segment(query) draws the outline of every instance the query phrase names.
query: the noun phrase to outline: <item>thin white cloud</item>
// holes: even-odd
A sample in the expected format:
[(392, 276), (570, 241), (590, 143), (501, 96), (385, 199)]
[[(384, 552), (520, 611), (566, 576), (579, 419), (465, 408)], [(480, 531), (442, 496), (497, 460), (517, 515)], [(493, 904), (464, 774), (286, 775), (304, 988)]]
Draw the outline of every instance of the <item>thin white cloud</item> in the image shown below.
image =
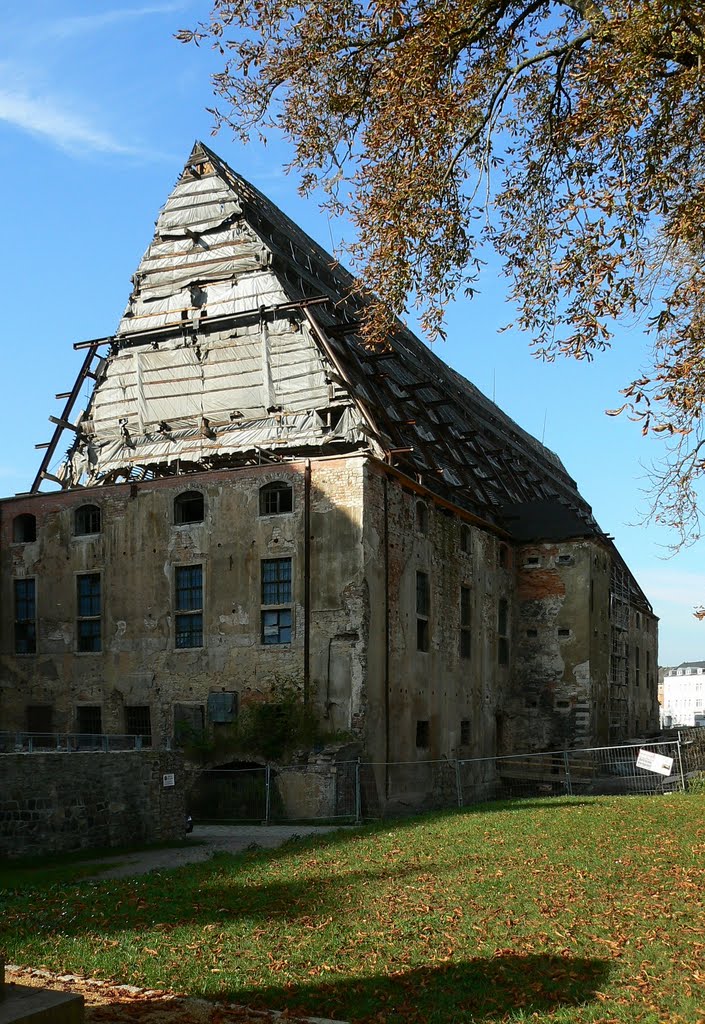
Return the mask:
[(39, 95), (31, 95), (27, 92), (5, 89), (0, 86), (0, 120), (31, 134), (43, 137), (62, 149), (80, 150), (133, 156), (138, 152), (135, 148), (122, 144), (109, 133), (92, 125), (84, 115), (67, 107), (63, 107), (54, 99)]
[(113, 25), (154, 15), (169, 14), (178, 12), (183, 10), (187, 4), (183, 2), (174, 2), (165, 4), (149, 5), (133, 8), (111, 10), (88, 15), (79, 15), (67, 17), (50, 23), (44, 27), (43, 34), (48, 37), (68, 39), (75, 36), (102, 30)]

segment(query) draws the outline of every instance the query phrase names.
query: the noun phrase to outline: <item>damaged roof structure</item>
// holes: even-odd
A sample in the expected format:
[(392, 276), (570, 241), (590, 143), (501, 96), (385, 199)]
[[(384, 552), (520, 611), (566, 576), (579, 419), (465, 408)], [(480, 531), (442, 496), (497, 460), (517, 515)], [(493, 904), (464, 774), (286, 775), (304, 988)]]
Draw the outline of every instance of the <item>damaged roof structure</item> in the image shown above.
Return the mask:
[[(250, 701), (268, 700), (278, 679), (293, 682), (328, 728), (354, 736), (362, 754), (380, 765), (605, 743), (657, 726), (657, 622), (649, 601), (558, 457), (530, 435), (399, 322), (384, 348), (365, 348), (360, 331), (363, 308), (351, 275), (258, 190), (198, 141), (156, 222), (154, 236), (133, 277), (131, 293), (115, 334), (77, 344), (86, 357), (49, 442), (30, 492), (2, 502), (0, 528), (5, 614), (0, 620), (0, 728), (137, 734), (167, 744), (180, 726), (215, 731)], [(379, 777), (378, 799), (408, 799), (409, 777)], [(88, 383), (90, 396), (84, 410), (77, 404)]]
[(89, 349), (79, 380), (91, 375), (96, 382), (88, 409), (76, 416), (73, 408), (80, 386), (74, 389), (32, 488), (36, 491), (45, 477), (61, 433), (68, 428), (75, 436), (55, 480), (63, 487), (87, 486), (316, 453), (368, 450), (469, 512), (523, 540), (546, 534), (570, 536), (600, 534), (591, 510), (557, 456), (520, 427), (401, 324), (383, 351), (366, 349), (359, 338), (360, 301), (353, 293), (353, 277), (249, 182), (236, 173), (199, 141), (156, 223), (155, 236), (133, 277), (133, 290), (114, 336), (80, 344)]

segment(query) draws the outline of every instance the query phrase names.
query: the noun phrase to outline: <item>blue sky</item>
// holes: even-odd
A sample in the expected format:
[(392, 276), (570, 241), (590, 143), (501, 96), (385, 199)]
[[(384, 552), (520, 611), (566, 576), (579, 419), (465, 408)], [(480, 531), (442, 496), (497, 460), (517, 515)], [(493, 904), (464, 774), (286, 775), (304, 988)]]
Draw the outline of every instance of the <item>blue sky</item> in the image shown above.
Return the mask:
[[(281, 140), (241, 147), (224, 132), (212, 139), (210, 73), (218, 68), (210, 48), (179, 45), (172, 34), (208, 17), (209, 5), (201, 0), (130, 3), (75, 0), (27, 0), (4, 11), (4, 36), (0, 43), (0, 144), (3, 155), (3, 278), (6, 290), (2, 321), (0, 492), (6, 496), (29, 488), (42, 456), (33, 446), (52, 437), (48, 416), (62, 411), (54, 394), (70, 390), (83, 356), (72, 343), (113, 333), (130, 291), (130, 278), (151, 238), (157, 212), (170, 192), (196, 137), (208, 142), (228, 163), (258, 186), (324, 246), (338, 245), (349, 229), (320, 213), (314, 202), (298, 196), (295, 179), (282, 171), (289, 155)], [(705, 625), (694, 621), (692, 607), (705, 599), (703, 542), (667, 559), (668, 531), (643, 524), (647, 465), (661, 454), (659, 441), (641, 438), (639, 427), (624, 418), (607, 418), (603, 410), (621, 405), (619, 390), (646, 361), (646, 343), (639, 329), (621, 333), (612, 350), (589, 364), (564, 361), (545, 365), (531, 357), (525, 338), (510, 331), (497, 333), (513, 316), (506, 302), (506, 282), (490, 264), (477, 299), (459, 301), (449, 313), (449, 340), (435, 347), (438, 354), (499, 403), (508, 414), (559, 454), (604, 528), (611, 533), (661, 618), (661, 665), (705, 658)]]

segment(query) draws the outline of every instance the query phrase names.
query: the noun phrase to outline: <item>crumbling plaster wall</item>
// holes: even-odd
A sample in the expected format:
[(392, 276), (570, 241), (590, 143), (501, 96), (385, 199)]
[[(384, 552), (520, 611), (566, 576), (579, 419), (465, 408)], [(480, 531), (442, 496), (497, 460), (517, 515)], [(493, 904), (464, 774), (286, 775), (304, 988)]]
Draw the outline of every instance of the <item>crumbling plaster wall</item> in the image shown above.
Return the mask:
[[(24, 729), (26, 705), (53, 704), (56, 731), (75, 731), (77, 704), (101, 705), (104, 732), (125, 733), (125, 706), (150, 706), (154, 741), (162, 744), (173, 732), (173, 704), (205, 705), (209, 692), (236, 691), (242, 704), (264, 697), (277, 679), (303, 683), (305, 563), (304, 520), (306, 463), (207, 473), (9, 500), (2, 504), (3, 607), (0, 667), (0, 729)], [(360, 540), (362, 511), (362, 460), (351, 458), (314, 461), (311, 465), (310, 502), (310, 616), (311, 694), (334, 728), (363, 731), (365, 699), (366, 597)], [(292, 558), (292, 644), (261, 645), (261, 558)], [(174, 635), (174, 565), (203, 565), (204, 646), (177, 650)], [(76, 653), (76, 573), (102, 573), (102, 652)], [(33, 655), (13, 655), (12, 579), (32, 575), (37, 582), (38, 652)], [(259, 487), (274, 480), (292, 483), (293, 512), (268, 516), (259, 515)], [(173, 499), (186, 490), (202, 491), (205, 501), (204, 522), (174, 526)], [(101, 508), (101, 534), (76, 538), (72, 527), (75, 508), (93, 502)], [(12, 520), (26, 511), (37, 517), (37, 541), (21, 544), (12, 543)]]
[[(610, 741), (610, 723), (614, 705), (611, 677), (611, 628), (610, 597), (611, 557), (598, 540), (579, 539), (562, 542), (525, 545), (517, 549), (517, 604), (516, 656), (510, 710), (512, 742), (515, 749), (538, 750), (607, 745)], [(629, 656), (634, 659), (638, 650), (642, 668), (638, 685), (634, 668), (628, 675), (626, 725), (618, 739), (623, 740), (658, 727), (655, 676), (657, 661), (657, 621), (651, 613), (630, 608)], [(647, 650), (651, 680), (647, 683)]]
[(516, 549), (518, 614), (516, 636), (516, 655), (511, 710), (514, 749), (537, 750), (589, 745), (593, 738), (600, 690), (605, 688), (607, 677), (606, 653), (592, 644), (593, 618), (590, 606), (593, 541), (574, 540), (560, 543), (527, 544)]
[[(365, 561), (370, 592), (369, 701), (368, 747), (376, 760), (419, 761), (446, 756), (479, 756), (495, 754), (511, 667), (497, 664), (497, 601), (505, 596), (511, 609), (512, 573), (499, 566), (499, 539), (469, 523), (433, 499), (423, 488), (414, 488), (370, 462), (365, 501)], [(417, 650), (416, 572), (428, 574), (430, 595), (428, 652)], [(471, 656), (460, 656), (460, 589), (469, 587), (471, 604)], [(418, 722), (428, 722), (428, 745), (417, 745)], [(385, 663), (385, 630), (389, 638), (388, 663)], [(462, 721), (468, 734), (462, 737)], [(460, 535), (467, 530), (465, 545)]]

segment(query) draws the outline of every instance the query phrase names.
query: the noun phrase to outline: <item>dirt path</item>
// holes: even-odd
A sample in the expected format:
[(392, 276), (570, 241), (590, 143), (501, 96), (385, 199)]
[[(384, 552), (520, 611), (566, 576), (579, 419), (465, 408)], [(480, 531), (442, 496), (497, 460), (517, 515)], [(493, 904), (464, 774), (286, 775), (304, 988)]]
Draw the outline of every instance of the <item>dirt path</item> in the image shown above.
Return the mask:
[[(264, 826), (197, 826), (188, 838), (189, 845), (179, 848), (145, 851), (105, 858), (106, 867), (89, 876), (91, 880), (98, 880), (125, 877), (157, 870), (167, 870), (187, 864), (206, 861), (216, 852), (238, 853), (248, 849), (272, 849), (308, 836), (328, 833), (338, 830), (339, 826), (278, 825)], [(346, 830), (352, 826), (343, 826)]]

